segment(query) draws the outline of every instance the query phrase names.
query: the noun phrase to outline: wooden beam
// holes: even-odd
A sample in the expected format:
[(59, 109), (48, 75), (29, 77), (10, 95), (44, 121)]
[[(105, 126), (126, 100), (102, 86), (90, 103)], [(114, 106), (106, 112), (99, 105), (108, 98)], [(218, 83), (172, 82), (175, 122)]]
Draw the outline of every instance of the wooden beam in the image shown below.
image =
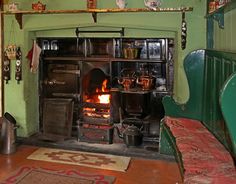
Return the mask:
[(152, 12), (179, 12), (186, 11), (184, 12), (193, 11), (193, 8), (191, 7), (182, 7), (180, 8), (160, 8), (156, 10), (152, 10), (145, 8), (132, 8), (120, 9), (116, 8), (102, 9), (89, 9), (71, 10), (51, 10), (37, 11), (33, 10), (25, 11), (13, 11), (15, 12), (5, 11), (2, 13), (6, 14), (19, 14), (17, 13), (24, 14), (61, 14), (86, 13), (120, 13), (125, 12), (123, 13), (130, 12)]
[(97, 13), (131, 13), (150, 12), (158, 12), (156, 13), (165, 12), (183, 12), (193, 11), (193, 8), (191, 7), (183, 7), (179, 8), (160, 8), (156, 10), (151, 10), (147, 8), (132, 8), (120, 9), (116, 8), (102, 9), (90, 9), (70, 10), (47, 10), (37, 11), (33, 10), (25, 11), (5, 11), (1, 10), (1, 13), (9, 15), (15, 15), (15, 17), (20, 27), (21, 30), (22, 28), (22, 18), (24, 14), (65, 14), (84, 13), (91, 13), (94, 21), (96, 24), (97, 20)]

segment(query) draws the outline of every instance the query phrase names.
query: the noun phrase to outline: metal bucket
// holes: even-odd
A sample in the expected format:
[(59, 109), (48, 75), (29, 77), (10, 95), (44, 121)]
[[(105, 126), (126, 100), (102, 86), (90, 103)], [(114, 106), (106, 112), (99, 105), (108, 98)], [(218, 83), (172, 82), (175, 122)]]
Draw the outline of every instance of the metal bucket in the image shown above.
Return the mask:
[(1, 129), (0, 146), (0, 152), (3, 154), (10, 154), (15, 152), (16, 150), (16, 130), (17, 128), (16, 121), (13, 116), (6, 112), (3, 117), (2, 127)]

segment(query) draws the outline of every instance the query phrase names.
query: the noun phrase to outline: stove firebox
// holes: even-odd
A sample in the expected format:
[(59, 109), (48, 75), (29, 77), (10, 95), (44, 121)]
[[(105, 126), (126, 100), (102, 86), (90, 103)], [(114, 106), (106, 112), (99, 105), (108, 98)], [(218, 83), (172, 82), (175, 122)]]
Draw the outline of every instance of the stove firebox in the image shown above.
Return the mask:
[(88, 61), (86, 62), (82, 62), (82, 66), (83, 70), (81, 73), (81, 79), (82, 83), (81, 90), (81, 100), (82, 102), (81, 115), (78, 121), (78, 136), (79, 140), (83, 141), (92, 142), (99, 142), (112, 144), (113, 140), (113, 128), (110, 117), (110, 66), (109, 62)]

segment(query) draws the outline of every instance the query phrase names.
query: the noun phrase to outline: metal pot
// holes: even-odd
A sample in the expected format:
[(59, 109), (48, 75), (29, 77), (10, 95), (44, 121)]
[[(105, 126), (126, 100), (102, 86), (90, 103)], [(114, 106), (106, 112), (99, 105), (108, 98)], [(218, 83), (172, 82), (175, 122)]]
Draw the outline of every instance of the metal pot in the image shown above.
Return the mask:
[(130, 125), (132, 126), (128, 126), (124, 131), (123, 134), (121, 134), (118, 127), (114, 127), (117, 129), (118, 135), (119, 137), (123, 139), (124, 143), (128, 146), (138, 146), (142, 144), (142, 141), (143, 135), (139, 128), (133, 125)]
[(149, 76), (141, 76), (137, 78), (136, 83), (140, 85), (141, 86), (143, 90), (149, 90), (154, 88), (155, 84), (155, 77)]
[(129, 89), (133, 87), (134, 87), (136, 79), (135, 75), (135, 71), (132, 70), (128, 68), (124, 68), (120, 73), (120, 78), (118, 79), (118, 83), (122, 85), (125, 91), (131, 90)]
[(131, 90), (129, 89), (132, 88), (134, 86), (136, 78), (132, 77), (120, 77), (122, 78), (118, 79), (118, 83), (122, 85), (123, 86), (125, 91)]

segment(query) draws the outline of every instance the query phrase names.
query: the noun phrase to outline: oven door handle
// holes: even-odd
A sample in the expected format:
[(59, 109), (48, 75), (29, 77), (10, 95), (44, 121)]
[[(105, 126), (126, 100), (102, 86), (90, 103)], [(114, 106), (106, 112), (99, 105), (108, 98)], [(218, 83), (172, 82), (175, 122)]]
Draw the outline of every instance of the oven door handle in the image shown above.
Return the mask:
[(44, 82), (45, 85), (51, 85), (49, 86), (58, 85), (64, 85), (67, 83), (64, 81), (57, 81), (56, 79), (52, 79), (50, 80), (46, 79)]
[(67, 70), (57, 69), (53, 69), (52, 72), (55, 73), (61, 73), (70, 74), (74, 74), (80, 76), (80, 70)]

